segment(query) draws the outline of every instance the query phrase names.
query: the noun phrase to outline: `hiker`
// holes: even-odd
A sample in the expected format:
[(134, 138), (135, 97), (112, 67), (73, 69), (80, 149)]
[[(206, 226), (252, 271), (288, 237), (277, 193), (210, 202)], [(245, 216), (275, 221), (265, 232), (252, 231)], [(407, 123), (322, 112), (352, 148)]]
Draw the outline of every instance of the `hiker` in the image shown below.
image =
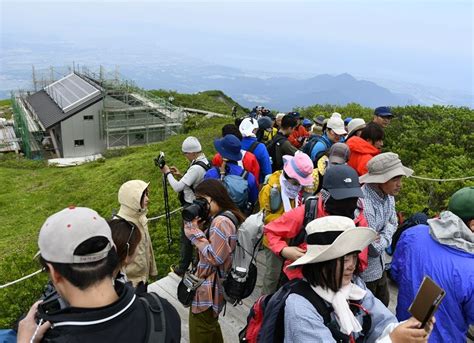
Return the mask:
[(286, 114), (281, 112), (279, 114), (278, 112), (275, 118), (275, 121), (274, 126), (278, 131), (280, 128), (281, 122), (283, 118)]
[(331, 117), (328, 121), (326, 126), (326, 130), (320, 138), (312, 147), (309, 152), (314, 165), (316, 165), (318, 160), (322, 157), (331, 146), (333, 144), (340, 141), (341, 137), (342, 137), (347, 133), (344, 127), (344, 123), (339, 113), (333, 113)]
[[(229, 134), (220, 139), (216, 139), (214, 142), (215, 149), (219, 152), (223, 159), (223, 163), (219, 168), (215, 167), (206, 172), (204, 179), (219, 179), (223, 180), (228, 175), (233, 175), (241, 177), (248, 182), (247, 183), (245, 190), (239, 188), (239, 193), (229, 194), (234, 201), (238, 201), (241, 206), (237, 205), (241, 211), (244, 211), (246, 215), (251, 213), (258, 197), (258, 187), (255, 178), (252, 173), (249, 173), (236, 163), (242, 159), (241, 147), (241, 143), (236, 136)], [(245, 191), (244, 195), (241, 191)]]
[(196, 196), (207, 203), (204, 216), (196, 217), (193, 221), (185, 223), (185, 231), (186, 235), (199, 252), (199, 259), (195, 275), (205, 281), (197, 288), (189, 315), (189, 335), (190, 343), (201, 342), (224, 342), (218, 319), (219, 314), (223, 308), (224, 302), (221, 278), (229, 271), (232, 265), (232, 253), (236, 247), (237, 229), (232, 220), (224, 214), (229, 211), (239, 224), (243, 222), (244, 217), (232, 201), (223, 185), (219, 180), (203, 180), (196, 188)]
[[(256, 158), (254, 154), (250, 152), (241, 149), (242, 156), (241, 160), (237, 161), (237, 164), (254, 175), (257, 185), (259, 184), (260, 167)], [(225, 124), (221, 130), (223, 138), (228, 134), (232, 134), (236, 136), (241, 142), (242, 136), (237, 126), (233, 124)], [(217, 152), (212, 160), (212, 165), (217, 167), (221, 166), (223, 161), (221, 155)]]
[[(195, 198), (194, 191), (195, 187), (203, 180), (205, 174), (211, 167), (205, 155), (202, 151), (201, 145), (199, 141), (196, 137), (190, 136), (183, 141), (181, 149), (183, 154), (190, 164), (184, 175), (174, 166), (169, 167), (165, 164), (160, 170), (166, 177), (166, 179), (174, 191), (178, 193), (178, 198), (180, 202), (181, 206), (187, 206), (191, 204)], [(193, 256), (193, 248), (189, 241), (184, 235), (183, 226), (181, 226), (180, 245), (180, 260), (178, 265), (172, 265), (171, 270), (178, 275), (182, 276), (188, 268)], [(179, 181), (174, 177), (180, 177)]]
[(241, 145), (243, 150), (245, 150), (254, 153), (258, 161), (260, 168), (260, 175), (259, 184), (263, 183), (264, 180), (267, 175), (271, 174), (271, 164), (267, 149), (266, 150), (265, 144), (258, 142), (256, 137), (256, 133), (258, 129), (258, 120), (251, 118), (245, 118), (240, 124), (239, 129), (243, 137)]
[[(151, 302), (150, 295), (137, 297), (132, 286), (118, 282), (113, 283), (114, 273), (118, 267), (119, 258), (115, 249), (109, 225), (97, 212), (90, 209), (72, 206), (54, 214), (47, 219), (41, 228), (38, 240), (40, 262), (47, 272), (62, 301), (52, 301), (37, 302), (33, 305), (25, 318), (19, 323), (18, 342), (112, 342), (148, 342), (149, 336), (156, 341), (174, 343), (180, 342), (180, 319), (178, 313), (168, 301), (155, 295), (151, 296), (155, 300), (153, 304), (154, 311), (140, 299), (144, 298)], [(150, 322), (160, 323), (164, 330), (155, 331)], [(47, 310), (56, 307), (55, 302), (61, 309)], [(35, 316), (39, 321), (38, 325)]]
[(236, 118), (237, 112), (237, 106), (234, 105), (232, 108), (232, 109), (231, 113), (233, 118)]
[(348, 123), (346, 131), (348, 132), (345, 142), (347, 143), (351, 137), (356, 136), (360, 137), (362, 129), (365, 128), (366, 124), (365, 120), (361, 118), (354, 118)]
[[(313, 166), (311, 160), (306, 154), (299, 153), (294, 156), (285, 155), (283, 158), (285, 162), (282, 170), (277, 171), (270, 175), (267, 184), (264, 185), (259, 195), (259, 199), (260, 209), (263, 209), (265, 214), (264, 223), (267, 224), (296, 207), (300, 206), (302, 203), (301, 191), (303, 186), (308, 186), (313, 184)], [(277, 289), (283, 262), (281, 258), (268, 249), (268, 242), (264, 239), (266, 267), (263, 283), (262, 294), (268, 294), (272, 293)]]
[(309, 137), (309, 133), (302, 124), (302, 120), (299, 112), (290, 112), (286, 115), (293, 117), (297, 120), (297, 125), (291, 134), (288, 138), (289, 142), (298, 149), (300, 149), (306, 142)]
[(312, 131), (311, 129), (313, 125), (313, 122), (309, 119), (305, 118), (304, 120), (303, 118), (302, 125), (308, 133), (308, 135), (310, 135)]
[(312, 130), (310, 133), (310, 134), (315, 135), (319, 137), (323, 135), (323, 127), (325, 119), (324, 116), (320, 115), (315, 118), (314, 119), (314, 125), (312, 126)]
[[(435, 320), (430, 321), (427, 328), (419, 328), (421, 323), (414, 318), (400, 324), (395, 317), (381, 302), (376, 299), (358, 275), (358, 252), (363, 250), (376, 239), (376, 233), (368, 227), (356, 227), (353, 221), (346, 217), (336, 216), (315, 219), (306, 226), (308, 247), (306, 253), (292, 263), (289, 268), (299, 267), (305, 279), (299, 282), (302, 292), (289, 294), (285, 301), (284, 316), (284, 339), (285, 343), (298, 342), (375, 342), (427, 342)], [(267, 307), (273, 305), (271, 299)], [(262, 329), (266, 328), (264, 321)]]
[(133, 261), (137, 254), (138, 250), (137, 248), (141, 240), (141, 235), (140, 230), (136, 228), (134, 224), (123, 219), (118, 218), (107, 221), (110, 227), (113, 241), (114, 242), (118, 258), (118, 267), (114, 274), (114, 281), (117, 282), (127, 283), (128, 279), (124, 268)]
[(349, 122), (354, 118), (351, 117), (346, 117), (344, 120), (344, 122), (345, 130), (348, 131), (348, 126)]
[[(268, 247), (277, 255), (285, 259), (283, 272), (289, 280), (302, 278), (301, 269), (290, 269), (285, 267), (303, 255), (306, 250), (306, 243), (304, 240), (304, 226), (310, 221), (314, 219), (331, 215), (345, 216), (353, 220), (356, 226), (367, 227), (367, 221), (364, 215), (364, 206), (362, 201), (363, 195), (359, 182), (357, 173), (350, 167), (346, 165), (334, 165), (326, 170), (323, 181), (322, 188), (318, 197), (311, 200), (306, 199), (305, 206), (298, 207), (284, 214), (277, 219), (265, 225), (264, 233), (268, 240)], [(360, 254), (361, 268), (367, 267), (367, 249)]]
[(384, 129), (386, 129), (390, 123), (393, 118), (393, 114), (391, 112), (391, 108), (387, 106), (383, 106), (381, 107), (377, 107), (374, 111), (373, 122), (379, 125)]
[(272, 140), (272, 139), (276, 134), (278, 130), (274, 126), (274, 119), (272, 119), (273, 114), (269, 113), (268, 115), (264, 116), (261, 117), (258, 121), (259, 128), (256, 135), (258, 141), (263, 143), (265, 144), (270, 141)]
[(282, 157), (285, 155), (289, 155), (293, 156), (299, 150), (289, 142), (288, 137), (290, 136), (297, 124), (297, 120), (291, 116), (284, 116), (281, 121), (280, 128), (277, 133), (273, 138), (271, 142), (267, 143), (267, 149), (272, 162), (271, 168), (273, 172), (283, 169), (283, 161)]
[(387, 278), (387, 274), (385, 268), (385, 249), (391, 245), (392, 237), (397, 228), (398, 223), (395, 206), (395, 200), (394, 196), (398, 195), (401, 189), (403, 176), (412, 176), (413, 170), (403, 166), (397, 154), (390, 152), (386, 153), (382, 153), (372, 158), (367, 164), (368, 172), (360, 177), (359, 181), (365, 185), (361, 188), (364, 194), (365, 213), (369, 226), (377, 232), (377, 239), (369, 245), (369, 249), (368, 268), (360, 274), (367, 286), (378, 299), (387, 307), (389, 303), (389, 292)]
[(418, 225), (405, 231), (398, 242), (392, 262), (391, 275), (399, 287), (396, 315), (399, 320), (404, 320), (409, 316), (408, 309), (415, 297), (418, 289), (425, 275), (429, 276), (442, 288), (447, 292), (436, 314), (437, 324), (431, 336), (430, 342), (466, 342), (466, 336), (469, 324), (474, 326), (474, 186), (463, 188), (454, 193), (449, 201), (447, 211), (442, 212), (438, 218), (428, 219), (428, 225)]
[(145, 292), (148, 284), (148, 280), (157, 276), (157, 269), (151, 240), (147, 224), (148, 220), (146, 216), (149, 198), (148, 197), (148, 188), (149, 184), (141, 180), (132, 180), (124, 183), (120, 188), (118, 194), (118, 200), (120, 204), (120, 208), (117, 214), (112, 218), (121, 218), (134, 224), (140, 231), (141, 237), (136, 258), (130, 264), (125, 267), (125, 271), (126, 275), (138, 292)]
[(348, 164), (355, 169), (360, 176), (364, 175), (367, 171), (367, 164), (370, 159), (380, 153), (383, 146), (384, 132), (383, 128), (374, 122), (370, 122), (362, 129), (360, 137), (356, 136), (352, 136), (349, 140), (345, 141), (350, 148), (351, 154)]
[(350, 151), (348, 146), (344, 143), (337, 142), (331, 146), (328, 152), (328, 156), (324, 155), (318, 160), (318, 163), (313, 172), (314, 183), (313, 187), (312, 194), (318, 194), (321, 190), (325, 173), (327, 168), (336, 165), (346, 165), (348, 160), (350, 156)]

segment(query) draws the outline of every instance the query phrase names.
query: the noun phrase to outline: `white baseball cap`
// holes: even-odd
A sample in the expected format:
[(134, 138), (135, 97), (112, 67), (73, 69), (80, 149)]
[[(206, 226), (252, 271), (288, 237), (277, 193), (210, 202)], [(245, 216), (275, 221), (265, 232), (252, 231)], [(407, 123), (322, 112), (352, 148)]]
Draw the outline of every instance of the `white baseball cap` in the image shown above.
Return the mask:
[(344, 135), (348, 133), (345, 129), (345, 125), (343, 120), (342, 119), (340, 114), (336, 112), (334, 112), (327, 122), (327, 128), (332, 129), (335, 133), (339, 135)]
[(259, 128), (258, 122), (256, 119), (252, 118), (246, 118), (244, 119), (243, 119), (239, 127), (239, 129), (243, 137), (255, 137), (254, 130)]
[[(71, 206), (54, 214), (47, 219), (40, 230), (38, 244), (40, 250), (37, 255), (40, 254), (46, 261), (50, 262), (70, 264), (75, 263), (89, 263), (105, 259), (114, 245), (110, 228), (105, 219), (100, 216), (97, 212), (88, 208)], [(75, 255), (74, 252), (79, 245), (93, 237), (105, 237), (109, 242), (105, 248), (98, 252), (86, 255)]]

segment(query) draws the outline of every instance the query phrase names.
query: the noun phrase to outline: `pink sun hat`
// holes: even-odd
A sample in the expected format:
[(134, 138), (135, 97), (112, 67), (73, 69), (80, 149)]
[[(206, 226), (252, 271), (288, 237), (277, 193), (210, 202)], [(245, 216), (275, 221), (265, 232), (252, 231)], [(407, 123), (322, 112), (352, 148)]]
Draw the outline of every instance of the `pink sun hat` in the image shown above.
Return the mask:
[(307, 154), (303, 153), (296, 153), (295, 156), (287, 155), (283, 156), (284, 165), (283, 169), (287, 175), (291, 178), (296, 179), (300, 185), (305, 186), (312, 185), (314, 180), (313, 179), (313, 162)]

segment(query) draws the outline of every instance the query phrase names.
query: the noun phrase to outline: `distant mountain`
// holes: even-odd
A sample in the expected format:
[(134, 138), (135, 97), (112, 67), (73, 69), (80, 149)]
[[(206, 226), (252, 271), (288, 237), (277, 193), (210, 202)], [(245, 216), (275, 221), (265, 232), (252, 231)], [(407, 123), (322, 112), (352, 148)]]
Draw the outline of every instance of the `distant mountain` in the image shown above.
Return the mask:
[(306, 106), (314, 104), (331, 104), (344, 105), (353, 101), (364, 106), (373, 107), (381, 105), (407, 105), (416, 104), (429, 105), (436, 104), (474, 107), (474, 96), (465, 92), (443, 90), (409, 83), (378, 79), (368, 79), (363, 76), (355, 77), (347, 73), (336, 75), (323, 74), (312, 77), (243, 70), (237, 68), (212, 64), (196, 59), (170, 54), (165, 51), (155, 51), (152, 55), (110, 50), (106, 56), (98, 56), (95, 49), (82, 49), (73, 55), (59, 53), (70, 51), (71, 47), (64, 43), (56, 43), (51, 46), (39, 45), (32, 50), (13, 48), (7, 49), (0, 60), (0, 98), (9, 98), (11, 90), (31, 88), (31, 65), (35, 65), (36, 69), (47, 68), (46, 79), (50, 76), (49, 63), (64, 67), (55, 69), (55, 78), (61, 77), (59, 69), (67, 70), (65, 64), (71, 65), (73, 60), (78, 65), (84, 65), (93, 70), (98, 70), (100, 64), (112, 72), (116, 65), (123, 76), (146, 89), (169, 89), (184, 93), (192, 93), (214, 89), (221, 90), (246, 107), (261, 105), (286, 112), (296, 106)]

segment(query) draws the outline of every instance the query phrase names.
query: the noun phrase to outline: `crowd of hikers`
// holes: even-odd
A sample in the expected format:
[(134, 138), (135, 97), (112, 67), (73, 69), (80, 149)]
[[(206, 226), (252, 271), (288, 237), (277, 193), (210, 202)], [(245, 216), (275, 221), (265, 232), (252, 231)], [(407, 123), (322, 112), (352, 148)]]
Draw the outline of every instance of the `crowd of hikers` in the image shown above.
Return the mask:
[[(328, 117), (304, 118), (297, 112), (275, 114), (258, 106), (249, 115), (223, 127), (222, 136), (214, 141), (215, 155), (207, 159), (197, 137), (186, 137), (180, 149), (190, 165), (184, 173), (164, 162), (159, 166), (164, 178), (177, 194), (183, 208), (179, 260), (170, 269), (182, 279), (177, 291), (178, 298), (189, 310), (189, 342), (224, 342), (218, 316), (233, 296), (236, 304), (254, 291), (256, 275), (254, 256), (257, 252), (245, 250), (243, 226), (254, 228), (253, 245), (264, 254), (265, 266), (261, 296), (252, 307), (240, 337), (226, 337), (227, 341), (272, 342), (466, 342), (469, 325), (474, 325), (474, 187), (464, 187), (451, 196), (447, 209), (431, 219), (412, 220), (409, 230), (396, 215), (395, 198), (401, 190), (403, 178), (413, 174), (394, 152), (382, 152), (384, 132), (393, 117), (390, 107), (375, 108), (373, 121), (367, 123), (361, 118), (344, 118), (337, 112)], [(91, 208), (69, 207), (49, 217), (39, 231), (39, 262), (49, 274), (51, 291), (35, 304), (18, 324), (18, 342), (179, 342), (181, 338), (180, 319), (176, 310), (167, 300), (146, 289), (158, 273), (147, 224), (148, 182), (131, 179), (118, 189), (119, 212), (108, 222)], [(410, 315), (409, 308), (425, 275), (434, 280), (447, 294), (435, 315), (424, 323)], [(390, 312), (389, 276), (399, 285), (396, 315)], [(236, 265), (239, 246), (251, 257), (251, 264)], [(387, 263), (389, 253), (393, 259)]]

